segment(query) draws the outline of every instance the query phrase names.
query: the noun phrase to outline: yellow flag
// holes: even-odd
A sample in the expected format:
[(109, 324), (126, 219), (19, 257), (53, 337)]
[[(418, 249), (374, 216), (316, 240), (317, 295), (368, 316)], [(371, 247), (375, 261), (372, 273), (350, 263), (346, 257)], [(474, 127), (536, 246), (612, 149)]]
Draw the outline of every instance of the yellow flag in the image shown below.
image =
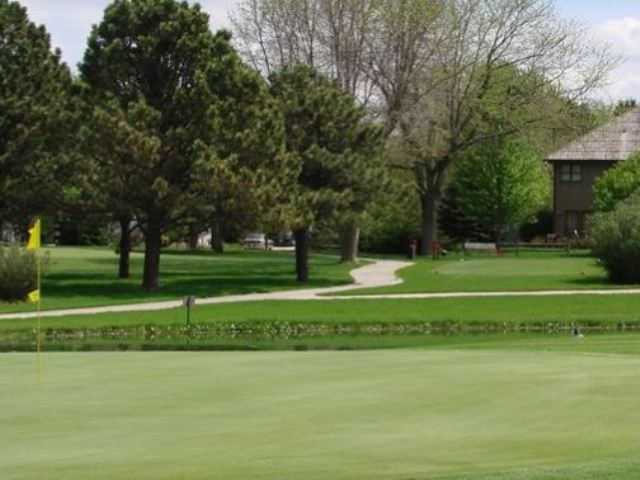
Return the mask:
[(29, 231), (29, 239), (27, 247), (28, 250), (36, 250), (40, 248), (41, 242), (41, 224), (40, 219), (37, 219), (33, 227)]
[(28, 298), (30, 302), (34, 303), (38, 303), (40, 300), (40, 290), (38, 289), (39, 290), (35, 290), (28, 294)]

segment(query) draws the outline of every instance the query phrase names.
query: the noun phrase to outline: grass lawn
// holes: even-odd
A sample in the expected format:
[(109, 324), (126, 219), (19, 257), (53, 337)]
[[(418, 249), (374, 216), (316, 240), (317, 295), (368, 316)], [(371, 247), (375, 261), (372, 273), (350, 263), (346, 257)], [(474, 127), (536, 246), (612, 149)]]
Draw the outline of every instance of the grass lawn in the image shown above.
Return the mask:
[(101, 479), (220, 479), (259, 478), (264, 480), (344, 479), (511, 478), (524, 479), (636, 479), (640, 473), (638, 452), (640, 412), (636, 407), (640, 391), (640, 356), (616, 353), (616, 347), (606, 353), (583, 351), (568, 337), (549, 350), (506, 349), (507, 341), (475, 349), (446, 346), (439, 348), (349, 352), (137, 353), (91, 353), (43, 354), (40, 381), (36, 380), (34, 354), (0, 354), (0, 425), (0, 478), (7, 480), (44, 478), (48, 480)]
[[(288, 324), (295, 326), (321, 325), (331, 328), (373, 325), (389, 326), (418, 325), (465, 327), (472, 328), (486, 326), (494, 327), (526, 325), (544, 328), (548, 326), (565, 326), (573, 324), (616, 327), (623, 324), (640, 326), (640, 295), (615, 295), (609, 296), (533, 297), (434, 299), (417, 299), (290, 301), (270, 301), (200, 306), (196, 306), (192, 313), (192, 322), (201, 325), (217, 326), (223, 329), (236, 328), (240, 326), (262, 328)], [(180, 326), (185, 324), (185, 311), (181, 308), (161, 311), (90, 315), (43, 319), (44, 329), (93, 329), (109, 327)], [(34, 320), (2, 320), (0, 324), (0, 332), (33, 329)]]
[[(246, 252), (237, 250), (222, 254), (204, 251), (200, 252), (163, 252), (161, 263), (160, 291), (150, 294), (140, 291), (143, 259), (142, 253), (133, 253), (131, 260), (131, 278), (127, 280), (116, 279), (118, 258), (112, 250), (105, 248), (81, 248), (59, 247), (50, 250), (50, 261), (46, 268), (43, 289), (43, 309), (52, 309), (82, 307), (173, 299), (178, 299), (186, 295), (211, 296), (243, 293), (266, 292), (282, 289), (301, 288), (295, 280), (293, 252)], [(311, 282), (304, 287), (318, 287), (349, 283), (351, 279), (348, 272), (354, 265), (338, 263), (337, 257), (326, 255), (311, 256)], [(33, 305), (0, 303), (0, 313), (33, 310)]]
[(486, 255), (476, 255), (465, 258), (456, 255), (436, 261), (421, 259), (416, 264), (400, 271), (399, 276), (404, 280), (403, 284), (389, 287), (352, 291), (348, 295), (359, 294), (490, 291), (574, 290), (579, 289), (596, 289), (625, 288), (608, 282), (605, 272), (587, 252), (575, 252), (570, 256), (560, 252), (525, 252), (518, 257), (510, 254), (502, 258)]

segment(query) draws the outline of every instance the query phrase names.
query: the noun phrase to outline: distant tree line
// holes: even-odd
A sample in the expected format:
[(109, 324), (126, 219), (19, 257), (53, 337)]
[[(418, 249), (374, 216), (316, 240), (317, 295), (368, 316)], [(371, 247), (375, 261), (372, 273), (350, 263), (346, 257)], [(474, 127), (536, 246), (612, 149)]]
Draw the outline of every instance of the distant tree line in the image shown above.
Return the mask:
[(322, 229), (337, 236), (343, 261), (356, 261), (360, 243), (376, 249), (399, 249), (409, 235), (419, 234), (423, 255), (448, 231), (438, 218), (447, 204), (452, 223), (460, 221), (497, 239), (526, 222), (547, 201), (548, 179), (541, 155), (600, 121), (599, 112), (580, 101), (585, 95), (602, 85), (616, 60), (579, 25), (562, 19), (547, 0), (324, 0), (242, 0), (233, 18), (233, 31), (211, 32), (208, 16), (199, 5), (173, 0), (114, 0), (92, 31), (77, 76), (62, 63), (44, 28), (34, 25), (18, 2), (0, 0), (0, 223), (25, 231), (31, 218), (43, 214), (57, 224), (118, 225), (119, 277), (128, 277), (133, 228), (142, 235), (145, 255), (143, 289), (159, 288), (161, 250), (168, 235), (192, 239), (205, 230), (211, 231), (214, 246), (221, 250), (225, 230), (293, 231), (296, 239), (296, 272), (299, 282), (309, 278), (310, 233)]

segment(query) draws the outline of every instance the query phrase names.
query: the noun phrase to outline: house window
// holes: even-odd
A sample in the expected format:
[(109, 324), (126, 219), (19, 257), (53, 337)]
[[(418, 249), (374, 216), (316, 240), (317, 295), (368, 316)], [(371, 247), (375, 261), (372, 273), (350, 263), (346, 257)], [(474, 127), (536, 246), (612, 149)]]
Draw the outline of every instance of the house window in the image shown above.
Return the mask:
[(560, 179), (562, 182), (573, 183), (582, 182), (582, 165), (578, 164), (565, 164), (560, 166)]

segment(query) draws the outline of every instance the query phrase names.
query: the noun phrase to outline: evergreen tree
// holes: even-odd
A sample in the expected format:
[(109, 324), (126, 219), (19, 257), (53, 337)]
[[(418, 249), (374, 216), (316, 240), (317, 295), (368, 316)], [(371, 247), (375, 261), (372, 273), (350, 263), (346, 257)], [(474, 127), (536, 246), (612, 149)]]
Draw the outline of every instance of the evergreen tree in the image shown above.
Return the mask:
[(382, 129), (366, 121), (366, 112), (354, 102), (354, 98), (335, 84), (305, 65), (284, 69), (270, 76), (271, 92), (279, 103), (284, 116), (286, 151), (299, 162), (300, 168), (295, 185), (290, 192), (291, 204), (294, 210), (291, 223), (293, 227), (296, 243), (296, 269), (298, 282), (307, 282), (309, 277), (308, 259), (309, 247), (309, 232), (312, 225), (335, 217), (338, 212), (343, 213), (359, 209), (359, 203), (368, 190), (377, 184), (369, 160), (378, 153), (382, 143)]
[(85, 209), (107, 221), (118, 223), (119, 239), (117, 248), (119, 256), (118, 278), (126, 278), (130, 277), (130, 268), (131, 234), (136, 227), (135, 220), (135, 208), (137, 192), (139, 185), (139, 172), (147, 162), (157, 157), (160, 143), (153, 130), (149, 129), (149, 118), (154, 114), (146, 108), (144, 103), (131, 103), (125, 111), (115, 99), (106, 100), (97, 105), (92, 105), (91, 92), (85, 88), (83, 94), (85, 100), (80, 111), (84, 120), (83, 125), (79, 130), (79, 149), (83, 158), (83, 167), (76, 176), (76, 180), (81, 187)]
[[(115, 98), (127, 119), (135, 118), (135, 128), (130, 131), (133, 139), (142, 131), (151, 150), (143, 152), (137, 150), (138, 142), (123, 140), (123, 145), (129, 152), (118, 157), (137, 187), (130, 190), (127, 200), (138, 224), (145, 236), (145, 255), (143, 287), (148, 290), (158, 289), (159, 268), (163, 234), (170, 228), (190, 224), (201, 211), (203, 200), (200, 175), (237, 167), (237, 161), (251, 157), (255, 163), (263, 160), (269, 155), (262, 155), (254, 133), (249, 140), (241, 136), (254, 130), (264, 138), (272, 135), (277, 145), (276, 122), (266, 121), (261, 112), (266, 91), (257, 73), (242, 64), (230, 43), (230, 35), (224, 31), (213, 35), (209, 29), (209, 19), (199, 6), (173, 0), (117, 0), (106, 9), (103, 20), (92, 32), (81, 70), (82, 78), (92, 90), (97, 105)], [(247, 144), (253, 145), (253, 156), (244, 153), (236, 157), (238, 151), (247, 152)], [(238, 129), (238, 122), (231, 115), (244, 122), (243, 129)]]
[(31, 216), (51, 212), (63, 202), (66, 190), (63, 183), (69, 172), (70, 165), (67, 154), (69, 143), (69, 94), (71, 79), (68, 68), (60, 61), (60, 51), (52, 51), (49, 36), (44, 28), (29, 21), (26, 10), (16, 2), (0, 0), (0, 228), (5, 220), (26, 230)]

